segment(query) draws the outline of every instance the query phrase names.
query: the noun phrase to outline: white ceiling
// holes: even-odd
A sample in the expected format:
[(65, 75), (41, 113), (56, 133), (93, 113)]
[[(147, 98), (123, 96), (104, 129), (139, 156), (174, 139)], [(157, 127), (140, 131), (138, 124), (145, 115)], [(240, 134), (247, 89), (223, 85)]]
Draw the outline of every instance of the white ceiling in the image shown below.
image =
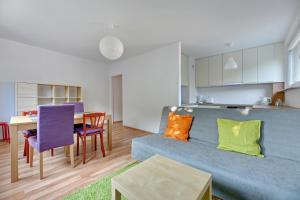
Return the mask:
[[(0, 0), (0, 37), (69, 54), (86, 58), (107, 61), (100, 54), (98, 50), (98, 44), (101, 37), (108, 34), (116, 35), (124, 42), (125, 48), (124, 58), (130, 57), (176, 41), (182, 41), (183, 53), (196, 57), (201, 57), (237, 49), (251, 47), (274, 42), (283, 41), (292, 22), (300, 8), (300, 0)], [(228, 49), (224, 44), (232, 41), (236, 44), (233, 49)], [(107, 27), (109, 23), (117, 24), (118, 28), (112, 31)]]

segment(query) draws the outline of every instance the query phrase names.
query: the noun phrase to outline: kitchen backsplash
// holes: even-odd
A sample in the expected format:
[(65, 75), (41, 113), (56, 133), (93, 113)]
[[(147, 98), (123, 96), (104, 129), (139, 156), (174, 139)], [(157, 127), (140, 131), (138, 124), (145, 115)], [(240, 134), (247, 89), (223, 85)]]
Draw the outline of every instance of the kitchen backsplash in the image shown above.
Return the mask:
[(213, 101), (214, 103), (231, 104), (260, 104), (261, 101), (263, 97), (271, 97), (272, 95), (272, 84), (255, 84), (251, 85), (243, 85), (225, 86), (215, 87), (201, 88), (197, 88), (197, 96), (201, 96), (209, 101)]

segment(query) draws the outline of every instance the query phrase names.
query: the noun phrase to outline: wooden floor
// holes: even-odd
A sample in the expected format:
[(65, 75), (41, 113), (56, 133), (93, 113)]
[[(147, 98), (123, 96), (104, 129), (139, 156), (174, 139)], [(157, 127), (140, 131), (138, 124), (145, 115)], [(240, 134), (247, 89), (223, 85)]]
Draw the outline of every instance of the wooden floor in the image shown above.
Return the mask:
[(103, 159), (100, 155), (100, 148), (97, 149), (97, 154), (94, 152), (90, 152), (87, 163), (82, 166), (81, 159), (81, 155), (75, 158), (76, 167), (71, 169), (69, 159), (65, 157), (63, 148), (55, 149), (55, 156), (51, 157), (49, 151), (44, 158), (44, 179), (39, 181), (39, 172), (38, 159), (37, 154), (34, 158), (34, 167), (30, 168), (22, 154), (23, 146), (21, 141), (19, 145), (19, 171), (20, 179), (17, 183), (10, 184), (10, 161), (9, 144), (0, 141), (0, 199), (44, 199), (58, 199), (84, 186), (96, 181), (100, 178), (113, 172), (132, 162), (130, 154), (131, 150), (131, 142), (132, 138), (138, 137), (149, 134), (149, 133), (125, 127), (120, 123), (115, 123), (113, 126), (113, 150), (110, 152), (106, 152), (107, 156)]

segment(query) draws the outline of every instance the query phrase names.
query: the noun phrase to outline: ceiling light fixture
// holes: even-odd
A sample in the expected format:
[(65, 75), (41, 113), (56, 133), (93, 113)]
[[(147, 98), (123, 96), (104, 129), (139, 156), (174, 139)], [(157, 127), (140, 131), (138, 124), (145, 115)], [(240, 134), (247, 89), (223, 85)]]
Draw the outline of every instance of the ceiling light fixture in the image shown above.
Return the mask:
[[(108, 36), (104, 36), (100, 41), (99, 46), (99, 50), (101, 54), (105, 57), (110, 60), (114, 60), (118, 59), (123, 55), (124, 51), (124, 46), (120, 39), (116, 37), (111, 35), (106, 35)], [(114, 24), (110, 24), (109, 27), (109, 29), (113, 30), (116, 26)]]

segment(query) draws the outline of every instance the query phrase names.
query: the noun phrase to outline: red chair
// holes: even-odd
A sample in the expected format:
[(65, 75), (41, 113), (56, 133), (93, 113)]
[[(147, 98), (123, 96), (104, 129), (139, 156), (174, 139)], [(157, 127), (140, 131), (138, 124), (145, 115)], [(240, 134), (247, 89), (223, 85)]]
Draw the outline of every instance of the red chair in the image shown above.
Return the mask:
[(0, 122), (0, 127), (1, 125), (2, 131), (3, 141), (8, 141), (10, 144), (10, 138), (9, 127), (8, 123), (4, 122)]
[(105, 117), (105, 113), (91, 113), (87, 114), (83, 114), (83, 128), (80, 128), (76, 129), (77, 135), (77, 157), (79, 154), (79, 138), (81, 139), (83, 146), (83, 164), (85, 164), (86, 158), (86, 137), (88, 136), (95, 137), (95, 150), (97, 150), (97, 136), (99, 133), (100, 137), (100, 144), (101, 148), (102, 156), (105, 157), (105, 152), (103, 138), (104, 129), (103, 129)]

